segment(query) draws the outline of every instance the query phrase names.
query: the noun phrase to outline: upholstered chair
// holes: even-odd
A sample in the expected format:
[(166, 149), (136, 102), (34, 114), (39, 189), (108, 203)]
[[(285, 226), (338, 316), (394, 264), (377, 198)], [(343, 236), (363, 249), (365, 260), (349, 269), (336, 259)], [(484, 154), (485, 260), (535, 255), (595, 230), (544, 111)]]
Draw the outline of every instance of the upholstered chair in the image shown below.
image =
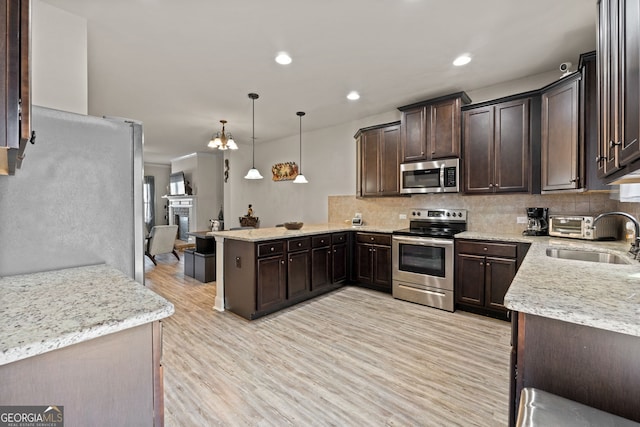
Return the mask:
[(160, 225), (152, 227), (147, 242), (145, 254), (150, 258), (154, 265), (158, 265), (155, 259), (156, 254), (172, 253), (178, 260), (180, 259), (174, 247), (177, 236), (178, 226), (176, 225)]

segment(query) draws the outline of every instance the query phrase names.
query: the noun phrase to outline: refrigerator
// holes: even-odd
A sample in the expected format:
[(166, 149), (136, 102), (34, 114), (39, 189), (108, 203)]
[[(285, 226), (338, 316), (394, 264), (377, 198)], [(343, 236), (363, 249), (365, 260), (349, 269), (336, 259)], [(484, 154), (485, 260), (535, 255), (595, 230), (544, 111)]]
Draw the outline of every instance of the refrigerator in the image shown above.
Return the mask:
[(0, 176), (0, 277), (105, 263), (112, 266), (144, 285), (144, 268), (143, 175), (143, 131), (141, 122), (120, 118), (99, 118), (34, 106), (32, 112), (32, 127), (36, 134), (35, 144), (27, 146), (21, 168), (12, 176)]

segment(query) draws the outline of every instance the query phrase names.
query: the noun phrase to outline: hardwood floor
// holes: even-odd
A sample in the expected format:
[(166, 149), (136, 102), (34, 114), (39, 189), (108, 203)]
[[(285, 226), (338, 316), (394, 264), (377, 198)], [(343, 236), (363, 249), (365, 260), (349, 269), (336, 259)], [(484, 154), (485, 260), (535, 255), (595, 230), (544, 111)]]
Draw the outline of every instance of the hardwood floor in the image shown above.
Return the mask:
[(507, 426), (510, 328), (509, 323), (461, 312), (450, 313), (394, 299), (390, 295), (350, 286), (261, 319), (249, 322), (229, 312), (220, 313), (213, 310), (216, 283), (204, 284), (183, 275), (183, 264), (170, 255), (158, 255), (158, 267), (145, 260), (147, 286), (174, 303), (176, 313), (164, 321), (164, 355), (165, 421), (166, 426), (478, 426)]

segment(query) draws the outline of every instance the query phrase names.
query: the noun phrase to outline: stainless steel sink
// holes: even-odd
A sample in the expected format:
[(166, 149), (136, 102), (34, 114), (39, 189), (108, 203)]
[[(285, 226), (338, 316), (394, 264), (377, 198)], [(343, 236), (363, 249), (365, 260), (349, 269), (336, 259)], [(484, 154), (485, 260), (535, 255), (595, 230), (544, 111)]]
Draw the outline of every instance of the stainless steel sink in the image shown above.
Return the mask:
[(631, 264), (628, 260), (618, 255), (604, 252), (591, 251), (571, 249), (546, 248), (546, 255), (555, 258), (575, 260), (593, 262), (615, 264)]

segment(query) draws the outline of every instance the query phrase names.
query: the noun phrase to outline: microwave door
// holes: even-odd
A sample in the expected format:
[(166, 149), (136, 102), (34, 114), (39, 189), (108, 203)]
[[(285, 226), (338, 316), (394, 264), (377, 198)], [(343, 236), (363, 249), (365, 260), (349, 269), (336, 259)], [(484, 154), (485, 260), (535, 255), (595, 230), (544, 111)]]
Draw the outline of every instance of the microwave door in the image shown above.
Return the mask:
[(403, 185), (402, 192), (411, 193), (423, 193), (432, 192), (440, 187), (442, 180), (443, 171), (439, 168), (437, 169), (432, 169), (408, 171), (403, 171)]

